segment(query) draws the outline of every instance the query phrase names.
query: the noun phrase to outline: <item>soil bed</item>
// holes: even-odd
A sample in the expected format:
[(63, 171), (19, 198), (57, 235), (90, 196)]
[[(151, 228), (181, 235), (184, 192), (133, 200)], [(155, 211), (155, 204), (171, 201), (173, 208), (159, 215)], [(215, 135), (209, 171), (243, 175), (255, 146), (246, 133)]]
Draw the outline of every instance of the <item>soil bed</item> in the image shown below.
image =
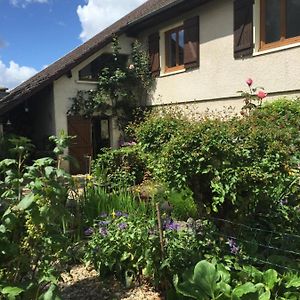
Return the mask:
[(68, 272), (61, 274), (62, 279), (59, 285), (62, 295), (62, 299), (67, 300), (83, 300), (81, 299), (90, 300), (162, 300), (163, 298), (151, 287), (146, 284), (129, 289), (127, 289), (119, 282), (116, 279), (112, 278), (106, 281), (101, 281), (98, 276), (96, 271), (87, 269), (84, 265), (78, 265), (80, 266), (75, 266)]

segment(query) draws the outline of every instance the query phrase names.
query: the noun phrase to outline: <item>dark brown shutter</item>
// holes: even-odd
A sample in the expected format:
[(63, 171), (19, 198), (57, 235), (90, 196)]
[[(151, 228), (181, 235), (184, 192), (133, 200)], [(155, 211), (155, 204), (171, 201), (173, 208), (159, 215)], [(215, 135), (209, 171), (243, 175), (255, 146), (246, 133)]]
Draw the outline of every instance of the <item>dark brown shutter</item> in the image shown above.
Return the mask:
[(235, 0), (234, 3), (234, 58), (241, 58), (251, 56), (253, 52), (253, 6), (254, 0)]
[(160, 64), (159, 45), (159, 34), (158, 32), (149, 36), (148, 41), (149, 48), (149, 52), (151, 68), (152, 75), (156, 77), (159, 76), (160, 72)]
[(185, 20), (184, 23), (184, 64), (186, 69), (199, 67), (199, 16), (197, 16), (190, 19)]

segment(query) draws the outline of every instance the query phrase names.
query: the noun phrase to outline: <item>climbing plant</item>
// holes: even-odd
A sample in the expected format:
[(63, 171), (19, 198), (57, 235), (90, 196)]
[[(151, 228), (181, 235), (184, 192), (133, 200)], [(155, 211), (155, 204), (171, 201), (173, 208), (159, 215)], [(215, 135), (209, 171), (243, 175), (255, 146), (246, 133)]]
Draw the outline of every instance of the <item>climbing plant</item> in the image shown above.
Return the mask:
[(141, 101), (147, 92), (151, 89), (152, 83), (152, 78), (149, 66), (149, 58), (148, 54), (143, 48), (140, 42), (135, 41), (132, 46), (132, 54), (130, 59), (124, 60), (124, 55), (120, 54), (121, 49), (118, 38), (114, 37), (112, 43), (112, 58), (100, 71), (96, 90), (85, 91), (80, 90), (75, 97), (71, 99), (73, 103), (67, 115), (79, 115), (88, 118), (95, 114), (95, 113), (117, 117), (120, 129), (124, 129), (128, 122), (132, 120), (134, 108), (142, 105)]

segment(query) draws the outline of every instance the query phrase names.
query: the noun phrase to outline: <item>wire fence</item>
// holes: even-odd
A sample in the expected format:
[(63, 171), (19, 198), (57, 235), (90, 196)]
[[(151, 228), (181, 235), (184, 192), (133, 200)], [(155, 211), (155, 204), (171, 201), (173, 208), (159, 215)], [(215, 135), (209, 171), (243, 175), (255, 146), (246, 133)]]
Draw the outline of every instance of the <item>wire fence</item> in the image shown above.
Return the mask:
[(217, 218), (210, 218), (219, 229), (211, 232), (217, 238), (227, 244), (228, 253), (237, 255), (241, 259), (246, 262), (250, 262), (259, 265), (267, 265), (276, 269), (280, 269), (285, 271), (300, 272), (300, 235), (276, 231), (264, 229), (230, 221), (225, 219)]

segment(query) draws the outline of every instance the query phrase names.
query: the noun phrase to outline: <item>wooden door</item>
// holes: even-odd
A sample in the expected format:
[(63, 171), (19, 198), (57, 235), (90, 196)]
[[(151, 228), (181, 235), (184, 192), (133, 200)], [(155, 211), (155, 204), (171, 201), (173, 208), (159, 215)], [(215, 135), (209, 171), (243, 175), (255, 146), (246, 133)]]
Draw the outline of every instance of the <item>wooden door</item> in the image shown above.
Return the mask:
[(77, 136), (72, 141), (69, 147), (69, 154), (77, 161), (78, 165), (71, 162), (70, 167), (70, 174), (84, 174), (88, 173), (88, 156), (93, 156), (92, 143), (92, 123), (90, 119), (85, 119), (81, 117), (74, 116), (70, 116), (68, 119), (68, 136)]

